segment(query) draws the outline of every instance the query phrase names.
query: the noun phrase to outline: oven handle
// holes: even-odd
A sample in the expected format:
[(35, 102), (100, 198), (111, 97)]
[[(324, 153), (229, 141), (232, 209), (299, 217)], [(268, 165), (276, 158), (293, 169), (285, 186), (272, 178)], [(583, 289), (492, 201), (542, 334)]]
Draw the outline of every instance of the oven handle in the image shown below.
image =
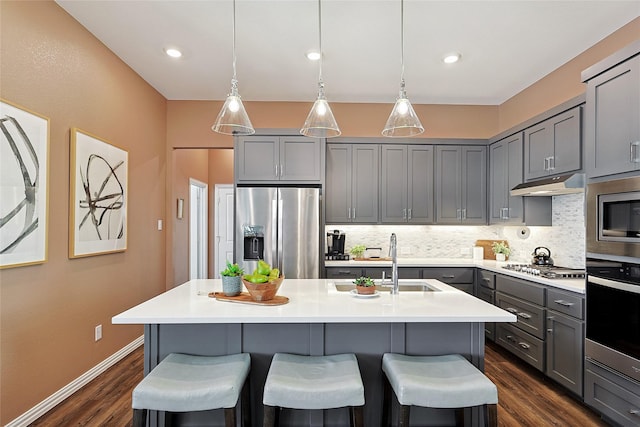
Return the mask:
[(621, 282), (602, 278), (598, 277), (590, 276), (588, 278), (588, 282), (591, 282), (600, 285), (625, 291), (631, 292), (635, 294), (640, 294), (640, 286), (636, 285), (633, 285)]

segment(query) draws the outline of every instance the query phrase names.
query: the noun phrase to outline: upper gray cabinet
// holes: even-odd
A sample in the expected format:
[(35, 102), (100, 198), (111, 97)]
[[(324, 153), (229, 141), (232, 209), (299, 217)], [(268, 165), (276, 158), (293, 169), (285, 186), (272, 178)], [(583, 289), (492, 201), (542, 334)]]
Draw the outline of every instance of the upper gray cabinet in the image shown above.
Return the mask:
[(581, 169), (581, 107), (577, 107), (548, 119), (525, 130), (524, 135), (524, 170), (525, 180), (530, 180), (577, 170)]
[(517, 185), (522, 183), (523, 173), (522, 161), (523, 157), (523, 133), (519, 132), (489, 146), (489, 192), (490, 196), (489, 219), (490, 224), (503, 223), (519, 223), (523, 221), (523, 196), (510, 196), (510, 190)]
[(468, 146), (440, 145), (436, 147), (435, 171), (436, 223), (441, 224), (487, 224), (487, 146)]
[(238, 139), (235, 146), (236, 160), (236, 180), (243, 183), (250, 182), (281, 181), (313, 183), (314, 182), (320, 183), (322, 176), (322, 140), (300, 136), (246, 136)]
[(599, 64), (595, 67), (603, 68), (607, 70), (592, 76), (583, 74), (583, 80), (587, 82), (585, 115), (586, 127), (585, 150), (586, 172), (589, 177), (600, 177), (620, 173), (640, 170), (640, 56), (636, 56), (611, 68), (607, 68)]
[(380, 168), (379, 161), (380, 146), (376, 144), (355, 144), (337, 143), (327, 145), (326, 174), (325, 202), (326, 216), (326, 223), (377, 223), (379, 218), (379, 194), (378, 173)]
[(429, 224), (434, 222), (433, 189), (433, 164), (434, 160), (433, 146), (427, 145), (381, 145), (381, 223), (400, 223)]

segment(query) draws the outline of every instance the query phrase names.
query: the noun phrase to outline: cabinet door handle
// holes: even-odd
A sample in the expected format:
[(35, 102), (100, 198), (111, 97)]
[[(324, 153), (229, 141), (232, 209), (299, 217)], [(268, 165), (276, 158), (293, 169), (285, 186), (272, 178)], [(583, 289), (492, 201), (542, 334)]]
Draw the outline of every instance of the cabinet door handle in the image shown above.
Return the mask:
[(544, 159), (544, 164), (543, 169), (544, 171), (548, 171), (549, 170), (548, 167), (549, 158), (547, 157), (545, 158)]
[(352, 219), (355, 219), (356, 217), (356, 210), (357, 209), (353, 208), (353, 215)]
[(443, 274), (442, 276), (441, 274), (441, 278), (446, 279), (455, 279), (455, 275), (447, 275)]
[(408, 220), (411, 220), (412, 218), (412, 210), (410, 207), (408, 210)]
[(348, 208), (348, 219), (351, 219), (351, 208)]
[(407, 219), (407, 210), (405, 209), (402, 210), (402, 215), (403, 219)]
[(524, 319), (531, 319), (532, 316), (530, 314), (523, 312), (517, 314), (518, 317), (522, 317)]
[(549, 156), (549, 170), (555, 170), (555, 156), (551, 156), (550, 158)]
[(464, 209), (462, 209), (462, 219), (465, 220), (466, 220), (466, 208)]
[(574, 303), (567, 302), (563, 300), (554, 300), (554, 303), (561, 305), (565, 307), (570, 307), (574, 305)]
[(278, 164), (275, 164), (275, 176), (277, 179), (278, 175)]
[(461, 220), (462, 218), (461, 209), (457, 209), (456, 212), (456, 219)]
[(530, 347), (530, 345), (524, 342), (519, 342), (518, 345), (523, 349), (528, 350)]
[(506, 339), (509, 341), (514, 343), (518, 341), (513, 337), (514, 336), (509, 335), (508, 336), (507, 334)]
[(629, 412), (629, 414), (637, 416), (640, 416), (640, 409), (630, 409)]
[(284, 174), (284, 167), (281, 163), (280, 165), (280, 176), (281, 178)]
[(638, 147), (640, 146), (640, 141), (630, 142), (630, 162), (633, 163), (639, 163), (640, 161), (639, 151)]

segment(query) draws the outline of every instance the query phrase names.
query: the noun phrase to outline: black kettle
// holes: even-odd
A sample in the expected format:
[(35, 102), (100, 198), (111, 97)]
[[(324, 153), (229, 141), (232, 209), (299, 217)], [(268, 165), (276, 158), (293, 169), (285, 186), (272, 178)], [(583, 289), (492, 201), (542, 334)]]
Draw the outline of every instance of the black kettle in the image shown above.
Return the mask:
[(532, 262), (533, 265), (548, 266), (553, 266), (553, 260), (551, 257), (551, 252), (548, 248), (544, 247), (538, 247), (532, 253), (533, 257)]

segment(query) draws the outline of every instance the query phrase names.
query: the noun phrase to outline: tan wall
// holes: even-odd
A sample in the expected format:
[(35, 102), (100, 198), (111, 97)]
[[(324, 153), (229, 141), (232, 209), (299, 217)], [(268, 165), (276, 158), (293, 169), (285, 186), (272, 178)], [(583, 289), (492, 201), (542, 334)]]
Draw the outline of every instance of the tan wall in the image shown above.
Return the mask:
[[(172, 287), (181, 284), (189, 280), (190, 235), (189, 222), (191, 208), (190, 201), (190, 177), (208, 185), (209, 175), (209, 154), (207, 149), (178, 149), (173, 151), (173, 195), (172, 200), (173, 212), (171, 216), (173, 223), (173, 276)], [(175, 214), (178, 197), (184, 200), (183, 219), (178, 219)]]
[[(110, 325), (112, 316), (163, 291), (165, 287), (165, 252), (164, 233), (156, 230), (157, 220), (165, 217), (165, 181), (166, 101), (110, 51), (53, 2), (0, 1), (1, 54), (0, 59), (0, 97), (50, 118), (50, 129), (48, 262), (40, 265), (0, 270), (0, 355), (1, 359), (0, 424), (5, 425), (72, 381), (141, 335), (142, 326)], [(72, 260), (68, 259), (69, 130), (77, 127), (103, 138), (129, 152), (128, 247), (126, 252)], [(103, 340), (94, 343), (94, 326), (103, 324)]]
[(581, 81), (581, 75), (582, 71), (631, 43), (640, 39), (640, 18), (636, 18), (628, 24), (603, 40), (579, 55), (545, 77), (500, 105), (499, 112), (499, 132), (504, 131), (532, 117), (585, 92), (586, 87)]

